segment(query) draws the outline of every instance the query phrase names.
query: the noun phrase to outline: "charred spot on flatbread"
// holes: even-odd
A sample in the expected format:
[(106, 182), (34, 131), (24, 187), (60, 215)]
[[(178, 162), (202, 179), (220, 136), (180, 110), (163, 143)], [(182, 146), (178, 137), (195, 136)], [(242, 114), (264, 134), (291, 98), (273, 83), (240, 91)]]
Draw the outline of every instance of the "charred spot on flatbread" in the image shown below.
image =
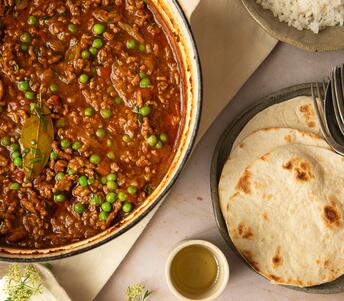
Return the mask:
[(252, 239), (253, 235), (252, 229), (248, 226), (247, 226), (243, 223), (239, 223), (237, 230), (239, 235), (244, 239), (248, 239), (248, 240)]
[(326, 226), (331, 228), (333, 227), (337, 227), (340, 225), (341, 215), (336, 205), (337, 201), (338, 202), (337, 198), (333, 195), (332, 194), (329, 198), (330, 203), (324, 206), (322, 215), (324, 222)]
[(244, 173), (240, 178), (236, 186), (236, 189), (241, 191), (245, 193), (246, 194), (250, 194), (251, 191), (250, 186), (250, 181), (251, 173), (250, 171), (246, 169)]
[(315, 114), (313, 108), (311, 104), (307, 104), (300, 107), (300, 111), (305, 119), (307, 124), (309, 128), (315, 128), (316, 126), (315, 118)]
[(291, 143), (293, 141), (293, 137), (289, 134), (284, 136), (284, 140), (288, 143)]
[(276, 269), (280, 266), (282, 265), (283, 260), (281, 254), (280, 247), (277, 247), (274, 255), (272, 258), (272, 262), (274, 269)]
[(309, 162), (303, 159), (299, 158), (295, 158), (290, 160), (282, 165), (283, 167), (284, 168), (292, 172), (293, 172), (295, 179), (299, 182), (306, 182), (310, 180), (313, 176), (311, 169), (311, 166)]
[(267, 276), (271, 279), (276, 282), (282, 282), (282, 278), (273, 274), (270, 274)]
[(240, 252), (244, 257), (249, 264), (258, 272), (260, 272), (260, 270), (258, 264), (253, 258), (253, 257), (252, 253), (248, 250), (244, 250)]

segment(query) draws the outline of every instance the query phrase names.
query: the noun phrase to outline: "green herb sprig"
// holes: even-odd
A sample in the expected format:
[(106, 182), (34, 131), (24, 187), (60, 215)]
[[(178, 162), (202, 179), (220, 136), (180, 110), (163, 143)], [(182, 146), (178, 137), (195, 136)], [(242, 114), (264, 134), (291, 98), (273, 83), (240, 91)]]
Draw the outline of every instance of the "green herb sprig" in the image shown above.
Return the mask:
[(144, 285), (140, 284), (136, 284), (136, 285), (129, 286), (127, 289), (127, 301), (148, 301), (150, 296), (152, 293), (152, 292), (146, 289)]
[(37, 295), (42, 293), (42, 279), (38, 270), (32, 265), (28, 265), (10, 264), (8, 271), (4, 278), (5, 279), (4, 290), (8, 297), (5, 301), (28, 301), (32, 296)]

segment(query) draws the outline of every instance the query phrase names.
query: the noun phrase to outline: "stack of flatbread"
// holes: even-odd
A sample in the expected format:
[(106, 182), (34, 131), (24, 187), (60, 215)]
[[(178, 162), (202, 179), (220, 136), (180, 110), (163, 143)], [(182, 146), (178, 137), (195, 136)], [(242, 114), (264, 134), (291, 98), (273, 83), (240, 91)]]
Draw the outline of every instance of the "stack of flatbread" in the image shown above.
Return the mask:
[(238, 251), (256, 271), (274, 283), (303, 287), (316, 285), (332, 281), (344, 274), (344, 158), (332, 151), (326, 142), (322, 139), (311, 99), (307, 97), (299, 97), (272, 106), (256, 115), (245, 127), (234, 143), (230, 156), (223, 169), (219, 185), (219, 193), (222, 213), (226, 221), (230, 237)]

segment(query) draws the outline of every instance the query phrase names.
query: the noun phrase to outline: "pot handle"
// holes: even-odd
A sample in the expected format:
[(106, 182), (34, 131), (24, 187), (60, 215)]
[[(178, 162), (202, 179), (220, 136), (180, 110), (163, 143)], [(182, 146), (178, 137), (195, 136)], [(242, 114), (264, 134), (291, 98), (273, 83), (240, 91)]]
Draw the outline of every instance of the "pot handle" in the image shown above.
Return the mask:
[(201, 0), (179, 0), (179, 4), (180, 4), (188, 20), (190, 21), (191, 16), (193, 12), (196, 8), (200, 1)]

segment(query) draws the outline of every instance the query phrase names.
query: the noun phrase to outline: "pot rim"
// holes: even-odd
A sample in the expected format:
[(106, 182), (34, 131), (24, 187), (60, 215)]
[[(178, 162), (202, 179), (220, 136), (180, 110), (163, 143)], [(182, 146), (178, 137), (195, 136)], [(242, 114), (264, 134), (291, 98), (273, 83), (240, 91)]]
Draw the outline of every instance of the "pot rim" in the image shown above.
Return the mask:
[[(135, 217), (121, 229), (112, 234), (109, 234), (107, 237), (101, 238), (97, 241), (88, 243), (76, 250), (67, 251), (66, 253), (49, 255), (49, 248), (37, 250), (33, 249), (31, 254), (20, 254), (20, 248), (18, 253), (9, 254), (9, 256), (3, 255), (7, 253), (0, 250), (0, 260), (7, 262), (21, 262), (25, 263), (32, 262), (44, 262), (62, 259), (81, 254), (103, 245), (127, 232), (140, 222), (164, 199), (184, 168), (192, 152), (200, 124), (203, 100), (203, 80), (202, 71), (199, 53), (191, 27), (191, 26), (181, 6), (177, 0), (172, 0), (171, 2), (175, 7), (177, 12), (181, 18), (181, 26), (186, 29), (192, 50), (195, 55), (192, 59), (195, 61), (196, 74), (197, 76), (195, 80), (198, 84), (198, 88), (195, 94), (194, 103), (196, 103), (198, 108), (195, 113), (195, 120), (193, 129), (188, 135), (190, 140), (184, 152), (186, 152), (180, 158), (171, 177), (156, 198), (152, 200), (145, 210)], [(71, 244), (64, 245), (66, 246), (57, 247), (60, 251), (56, 251), (57, 253), (63, 251), (63, 248)], [(41, 253), (41, 250), (47, 250), (47, 253)], [(23, 249), (24, 252), (31, 249)], [(34, 256), (38, 254), (38, 258)]]

